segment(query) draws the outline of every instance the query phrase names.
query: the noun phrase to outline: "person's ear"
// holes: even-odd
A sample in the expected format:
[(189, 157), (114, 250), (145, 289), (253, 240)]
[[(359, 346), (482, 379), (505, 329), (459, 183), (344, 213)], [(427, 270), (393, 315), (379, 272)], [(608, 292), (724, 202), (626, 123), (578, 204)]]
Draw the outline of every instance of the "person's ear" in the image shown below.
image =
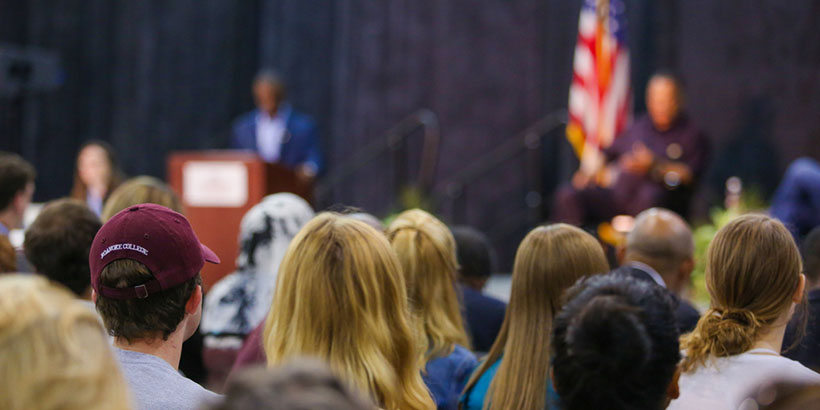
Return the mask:
[(14, 197), (12, 201), (14, 212), (22, 216), (28, 204), (28, 194), (27, 189), (23, 189), (17, 193)]
[(679, 366), (676, 366), (672, 379), (667, 387), (666, 393), (667, 399), (667, 405), (672, 400), (676, 399), (680, 396), (679, 381), (681, 370)]
[(91, 293), (91, 298), (92, 302), (96, 304), (97, 299), (97, 295), (96, 291), (92, 288)]
[(683, 280), (689, 281), (688, 280), (695, 267), (695, 263), (693, 257), (686, 257), (682, 262), (680, 266), (680, 272)]
[(199, 309), (201, 308), (203, 295), (201, 285), (197, 285), (191, 295), (186, 304), (186, 314), (196, 314)]
[(801, 273), (798, 286), (793, 295), (792, 299), (794, 303), (799, 304), (802, 302), (803, 297), (805, 290), (806, 283), (806, 279), (805, 275)]

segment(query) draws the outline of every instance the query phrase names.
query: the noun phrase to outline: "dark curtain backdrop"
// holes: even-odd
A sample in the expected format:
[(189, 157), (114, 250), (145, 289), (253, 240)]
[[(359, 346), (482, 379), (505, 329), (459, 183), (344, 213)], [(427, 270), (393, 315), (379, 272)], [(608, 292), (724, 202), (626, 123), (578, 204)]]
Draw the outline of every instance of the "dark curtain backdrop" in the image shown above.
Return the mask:
[[(247, 0), (63, 0), (0, 1), (0, 42), (34, 46), (58, 51), (66, 75), (58, 92), (0, 100), (0, 149), (19, 151), (39, 169), (37, 200), (48, 200), (68, 193), (77, 146), (90, 137), (109, 141), (116, 147), (126, 173), (165, 176), (165, 155), (172, 150), (223, 148), (232, 118), (253, 106), (248, 85), (257, 67), (277, 67), (289, 83), (292, 104), (317, 118), (332, 173), (362, 147), (382, 137), (388, 128), (418, 108), (429, 108), (438, 114), (444, 137), (435, 181), (443, 181), (547, 114), (566, 105), (581, 0)], [(722, 183), (729, 175), (741, 175), (765, 194), (771, 192), (788, 162), (800, 155), (820, 156), (820, 75), (820, 6), (809, 0), (779, 1), (627, 0), (636, 110), (643, 111), (644, 82), (655, 68), (671, 68), (681, 73), (688, 87), (688, 110), (713, 140), (716, 155), (700, 199), (704, 206), (720, 201)], [(508, 269), (515, 247), (526, 232), (525, 173), (522, 156), (469, 185), (464, 213), (441, 208), (445, 216), (490, 232), (501, 254), (502, 269)], [(384, 216), (395, 204), (391, 157), (384, 155), (332, 190), (330, 201), (358, 206)], [(546, 140), (543, 158), (545, 188), (548, 193), (572, 171), (573, 160), (559, 131)], [(410, 152), (418, 152), (418, 143), (411, 142)]]

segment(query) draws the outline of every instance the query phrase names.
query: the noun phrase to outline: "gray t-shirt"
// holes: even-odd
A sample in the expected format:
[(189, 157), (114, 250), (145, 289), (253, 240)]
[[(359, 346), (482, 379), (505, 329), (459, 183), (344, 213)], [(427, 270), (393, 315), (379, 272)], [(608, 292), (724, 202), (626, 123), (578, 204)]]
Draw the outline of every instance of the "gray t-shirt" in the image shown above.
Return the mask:
[(126, 380), (131, 390), (136, 410), (174, 410), (199, 409), (203, 403), (217, 401), (221, 396), (205, 389), (198, 384), (184, 377), (169, 364), (157, 356), (114, 348), (114, 351)]

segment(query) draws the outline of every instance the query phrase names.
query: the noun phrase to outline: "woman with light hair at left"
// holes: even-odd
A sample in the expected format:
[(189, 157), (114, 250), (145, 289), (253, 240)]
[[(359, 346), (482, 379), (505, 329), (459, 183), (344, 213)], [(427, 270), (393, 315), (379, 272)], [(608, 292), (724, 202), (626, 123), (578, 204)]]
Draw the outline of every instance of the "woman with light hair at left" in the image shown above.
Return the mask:
[(43, 277), (16, 275), (0, 276), (0, 382), (0, 408), (7, 410), (68, 410), (105, 409), (122, 410), (132, 408), (126, 385), (111, 351), (100, 319), (95, 313), (77, 301), (69, 291), (50, 283)]

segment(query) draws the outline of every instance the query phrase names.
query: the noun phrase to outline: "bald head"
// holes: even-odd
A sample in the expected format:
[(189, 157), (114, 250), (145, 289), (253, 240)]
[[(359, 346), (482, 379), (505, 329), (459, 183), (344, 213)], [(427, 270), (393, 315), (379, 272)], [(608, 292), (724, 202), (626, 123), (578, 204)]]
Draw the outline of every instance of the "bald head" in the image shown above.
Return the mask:
[(623, 263), (635, 261), (645, 263), (657, 271), (664, 279), (671, 290), (678, 291), (688, 277), (694, 265), (693, 260), (694, 244), (691, 230), (687, 222), (677, 214), (666, 209), (658, 208), (651, 208), (639, 214), (636, 218), (633, 230), (628, 234)]

